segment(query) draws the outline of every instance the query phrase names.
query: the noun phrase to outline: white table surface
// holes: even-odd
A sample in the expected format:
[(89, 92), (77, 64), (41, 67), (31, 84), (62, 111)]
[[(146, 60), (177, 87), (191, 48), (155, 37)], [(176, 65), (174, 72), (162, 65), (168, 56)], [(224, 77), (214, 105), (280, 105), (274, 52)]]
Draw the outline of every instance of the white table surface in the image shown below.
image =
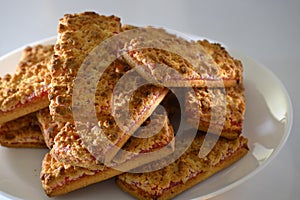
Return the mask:
[(28, 0), (24, 1), (10, 0), (0, 0), (0, 56), (5, 54), (19, 47), (44, 38), (55, 35), (58, 21), (65, 13), (81, 12), (87, 10), (92, 10), (107, 15), (114, 14), (122, 17), (122, 22), (140, 25), (153, 25), (166, 27), (180, 31), (206, 37), (223, 42), (233, 48), (244, 53), (269, 68), (283, 82), (292, 100), (294, 112), (294, 121), (291, 133), (285, 145), (279, 154), (269, 165), (256, 175), (241, 185), (212, 199), (216, 200), (239, 199), (247, 200), (258, 199), (268, 199), (277, 200), (288, 199), (295, 200), (300, 198), (300, 145), (300, 123), (298, 123), (300, 107), (300, 95), (298, 82), (300, 71), (300, 0), (253, 0), (249, 1), (231, 0), (214, 0), (210, 1), (194, 0), (104, 0), (100, 1), (82, 0), (69, 1), (65, 0)]

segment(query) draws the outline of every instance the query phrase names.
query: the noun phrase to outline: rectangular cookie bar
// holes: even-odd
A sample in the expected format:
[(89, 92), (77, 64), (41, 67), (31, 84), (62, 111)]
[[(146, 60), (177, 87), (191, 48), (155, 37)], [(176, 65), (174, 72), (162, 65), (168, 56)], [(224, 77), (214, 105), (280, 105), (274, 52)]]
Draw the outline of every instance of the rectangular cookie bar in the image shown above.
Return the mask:
[[(132, 137), (125, 145), (123, 148), (123, 152), (119, 152), (116, 158), (118, 158), (112, 162), (113, 167), (106, 166), (102, 164), (95, 165), (95, 160), (82, 149), (82, 154), (76, 155), (78, 160), (71, 160), (70, 156), (61, 162), (56, 159), (50, 154), (46, 154), (43, 161), (41, 173), (41, 179), (43, 188), (48, 196), (58, 196), (89, 185), (95, 183), (102, 181), (120, 174), (135, 167), (148, 163), (167, 155), (173, 152), (172, 147), (174, 135), (172, 127), (167, 118), (161, 131), (153, 136), (146, 138), (136, 138)], [(148, 156), (145, 154), (153, 152), (165, 147), (170, 144), (164, 152), (165, 154), (154, 157)], [(145, 129), (137, 132), (136, 135), (140, 137), (144, 134), (147, 134)], [(154, 118), (153, 126), (157, 125), (157, 120), (162, 119), (160, 116), (159, 118)], [(79, 167), (78, 165), (78, 161), (82, 162), (84, 167)], [(73, 147), (69, 146), (71, 152), (72, 154)], [(62, 137), (60, 132), (57, 137)], [(76, 142), (80, 144), (79, 138)], [(69, 164), (76, 164), (77, 166), (71, 165)], [(55, 145), (52, 150), (56, 148)], [(90, 165), (87, 164), (88, 161)]]
[(73, 118), (72, 113), (72, 98), (74, 83), (74, 81), (81, 66), (84, 62), (90, 52), (104, 41), (121, 31), (121, 26), (120, 19), (115, 16), (106, 16), (100, 15), (94, 12), (82, 12), (84, 13), (71, 14), (67, 14), (62, 18), (60, 19), (58, 27), (58, 38), (55, 46), (55, 50), (53, 59), (49, 66), (52, 78), (51, 82), (50, 99), (50, 113), (55, 120), (63, 122), (72, 122)]
[(21, 148), (44, 148), (46, 147), (42, 133), (39, 127), (39, 124), (36, 117), (36, 113), (32, 113), (27, 115), (11, 121), (1, 124), (0, 125), (0, 145), (8, 147)]
[(170, 199), (181, 193), (223, 169), (229, 166), (240, 159), (248, 152), (247, 139), (241, 136), (234, 140), (229, 140), (222, 138), (220, 138), (212, 150), (206, 157), (202, 158), (198, 156), (200, 147), (204, 139), (204, 135), (197, 135), (190, 147), (178, 160), (164, 168), (156, 171), (144, 173), (126, 173), (122, 174), (117, 177), (117, 184), (121, 189), (139, 199), (155, 200)]
[[(167, 87), (228, 87), (235, 86), (241, 83), (243, 70), (242, 63), (238, 60), (231, 57), (227, 51), (220, 44), (214, 43), (210, 43), (206, 40), (200, 41), (188, 41), (170, 34), (167, 38), (167, 33), (163, 34), (164, 30), (159, 31), (163, 33), (154, 32), (151, 28), (148, 28), (149, 38), (141, 37), (133, 38), (124, 48), (124, 52), (123, 57), (126, 62), (134, 68), (146, 79), (150, 81), (159, 83)], [(165, 38), (161, 38), (162, 34)]]
[(82, 188), (95, 183), (100, 182), (120, 174), (123, 173), (112, 168), (109, 168), (103, 165), (99, 166), (98, 169), (90, 169), (79, 167), (77, 167), (61, 163), (51, 156), (51, 154), (47, 153), (44, 158), (42, 162), (42, 167), (40, 175), (42, 186), (46, 194), (50, 197), (61, 195), (68, 193), (77, 189)]
[[(146, 156), (143, 155), (149, 152), (155, 151), (167, 146), (166, 151), (159, 156), (163, 157), (173, 152), (174, 136), (174, 130), (167, 117), (165, 119), (162, 124), (157, 120), (162, 118), (155, 119), (151, 122), (152, 126), (154, 124), (163, 125), (161, 129), (156, 132), (151, 133), (151, 129), (138, 129), (135, 133), (135, 135), (148, 134), (153, 134), (153, 136), (144, 138), (139, 138), (132, 135), (130, 138), (122, 148), (123, 152), (118, 152), (116, 156), (112, 161), (107, 163), (107, 165), (118, 166), (126, 171), (147, 163), (151, 162), (159, 158), (156, 157)], [(97, 169), (100, 164), (104, 164), (97, 160), (92, 154), (96, 152), (90, 152), (85, 146), (81, 138), (76, 132), (76, 128), (74, 125), (67, 123), (58, 133), (54, 139), (54, 144), (50, 152), (52, 156), (61, 162), (75, 166), (93, 169)], [(127, 163), (127, 160), (131, 160), (132, 161)]]
[(48, 94), (48, 88), (51, 79), (47, 65), (53, 53), (53, 45), (37, 45), (32, 47), (27, 47), (24, 51), (21, 59), (17, 67), (16, 72), (12, 75), (8, 74), (1, 78), (0, 79), (0, 124), (20, 117), (46, 107), (49, 105)]

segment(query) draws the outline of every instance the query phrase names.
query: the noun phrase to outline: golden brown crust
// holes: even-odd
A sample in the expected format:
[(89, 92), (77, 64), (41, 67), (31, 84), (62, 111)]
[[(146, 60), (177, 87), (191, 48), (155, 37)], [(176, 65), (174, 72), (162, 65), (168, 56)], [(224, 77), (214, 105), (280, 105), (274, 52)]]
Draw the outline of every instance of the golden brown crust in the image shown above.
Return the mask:
[[(54, 139), (54, 144), (50, 152), (51, 155), (60, 162), (74, 166), (77, 166), (92, 169), (98, 169), (99, 165), (99, 163), (92, 154), (88, 151), (84, 145), (82, 140), (78, 134), (75, 125), (74, 125), (70, 123), (66, 123), (63, 127), (56, 135)], [(101, 169), (101, 164), (100, 167)]]
[(162, 169), (157, 171), (139, 174), (135, 174), (125, 173), (118, 176), (117, 183), (123, 190), (140, 199), (170, 199), (209, 177), (240, 159), (248, 152), (247, 139), (240, 137), (235, 140), (228, 140), (220, 138), (219, 140), (212, 150), (206, 157), (202, 158), (198, 157), (199, 150), (204, 138), (204, 137), (198, 135), (187, 151), (177, 160), (173, 163)]
[[(54, 119), (63, 123), (68, 122), (71, 126), (73, 123), (73, 111), (77, 112), (80, 109), (81, 103), (85, 104), (95, 97), (95, 108), (99, 122), (97, 124), (108, 139), (109, 137), (109, 142), (105, 141), (94, 132), (85, 139), (92, 141), (84, 141), (90, 144), (95, 144), (99, 153), (99, 160), (110, 160), (117, 152), (117, 148), (112, 148), (112, 146), (122, 147), (126, 142), (130, 136), (150, 115), (155, 108), (166, 94), (167, 90), (161, 87), (149, 86), (139, 90), (133, 99), (131, 105), (136, 106), (129, 111), (132, 111), (133, 120), (129, 123), (130, 131), (123, 131), (117, 126), (113, 119), (119, 113), (112, 114), (110, 105), (111, 101), (112, 92), (116, 84), (123, 74), (130, 69), (127, 65), (117, 60), (111, 64), (103, 75), (98, 84), (97, 92), (94, 96), (84, 95), (80, 95), (80, 104), (72, 104), (72, 95), (78, 91), (73, 91), (75, 77), (77, 85), (86, 78), (81, 79), (79, 75), (84, 76), (85, 73), (81, 74), (78, 71), (83, 61), (92, 65), (95, 62), (91, 56), (89, 60), (85, 60), (88, 53), (103, 41), (108, 38), (121, 31), (120, 19), (114, 16), (107, 17), (88, 12), (73, 15), (66, 15), (60, 22), (58, 31), (59, 35), (55, 49), (55, 55), (51, 65), (52, 85), (51, 91), (49, 96), (51, 101), (50, 106), (50, 113)], [(82, 131), (92, 132), (89, 128), (95, 128), (94, 124)], [(126, 99), (126, 94), (120, 93), (119, 99)], [(92, 88), (80, 88), (85, 92)], [(90, 113), (92, 115), (86, 115), (87, 119), (94, 114)], [(63, 137), (67, 141), (71, 141)]]
[(44, 148), (45, 144), (44, 139), (38, 124), (35, 113), (31, 113), (31, 114), (25, 116), (5, 123), (0, 125), (0, 145), (8, 147), (23, 148)]
[[(50, 106), (50, 113), (54, 119), (63, 123), (68, 122), (71, 127), (73, 123), (72, 108), (72, 98), (74, 82), (78, 71), (82, 63), (90, 52), (92, 50), (103, 41), (108, 38), (121, 31), (120, 18), (113, 16), (107, 17), (91, 12), (79, 13), (81, 14), (67, 15), (59, 21), (60, 22), (58, 31), (59, 35), (55, 49), (55, 55), (51, 65), (52, 85), (51, 91), (49, 96), (51, 101)], [(105, 93), (107, 89), (111, 93), (111, 89), (113, 89), (114, 84), (109, 83), (119, 79), (117, 72), (109, 75), (113, 79), (107, 79), (105, 80), (107, 88), (98, 89), (99, 93), (96, 94), (96, 104), (105, 104), (109, 96)], [(117, 141), (113, 141), (113, 143), (121, 147), (129, 139), (129, 135), (121, 131), (112, 131), (108, 128), (106, 133), (109, 138), (119, 139)], [(104, 113), (109, 113), (105, 107), (96, 105), (96, 110), (98, 115), (102, 115)], [(103, 154), (109, 153), (111, 157), (117, 152), (109, 151), (104, 149)], [(112, 116), (109, 116), (100, 123), (105, 123)], [(97, 101), (101, 96), (104, 101)], [(128, 68), (123, 70), (120, 74), (124, 73)], [(68, 131), (68, 128), (63, 129)], [(104, 93), (105, 97), (102, 97)], [(84, 100), (81, 102), (85, 103)]]
[[(73, 104), (73, 110), (78, 112), (83, 119), (88, 123), (94, 119), (89, 119), (94, 115), (85, 108), (82, 111), (81, 103), (89, 102), (91, 98), (95, 97), (95, 109), (98, 119), (97, 125), (91, 124), (77, 131), (73, 122), (68, 122), (60, 132), (59, 136), (55, 137), (54, 146), (55, 148), (51, 151), (53, 156), (62, 162), (69, 160), (74, 164), (71, 165), (78, 165), (82, 167), (88, 167), (97, 163), (90, 154), (82, 158), (82, 154), (87, 154), (84, 143), (89, 144), (92, 154), (98, 155), (97, 159), (101, 162), (110, 161), (118, 151), (128, 140), (134, 132), (151, 114), (167, 93), (167, 89), (162, 87), (151, 85), (143, 85), (132, 93), (125, 90), (132, 89), (131, 86), (135, 84), (134, 81), (127, 81), (117, 90), (115, 86), (123, 75), (130, 70), (129, 66), (118, 60), (116, 60), (105, 70), (100, 79), (97, 86), (96, 94), (92, 97), (88, 95), (81, 95), (79, 103)], [(115, 119), (119, 119), (125, 127), (121, 127), (117, 123)], [(122, 112), (129, 107), (129, 117)], [(77, 91), (80, 95), (87, 90), (84, 87), (80, 89), (83, 92)], [(79, 135), (84, 136), (84, 140), (78, 140)], [(112, 99), (117, 99), (113, 103)], [(136, 78), (133, 74), (132, 78)], [(73, 148), (65, 148), (69, 146)], [(105, 137), (101, 136), (103, 133)]]
[[(103, 161), (109, 161), (115, 156), (119, 149), (128, 141), (131, 136), (153, 112), (168, 92), (168, 89), (152, 85), (144, 85), (137, 89), (134, 93), (132, 97), (130, 98), (129, 107), (130, 118), (126, 118), (126, 114), (124, 117), (123, 112), (126, 108), (122, 104), (118, 105), (114, 104), (114, 106), (121, 106), (118, 108), (116, 108), (116, 112), (111, 116), (100, 119), (99, 122), (104, 134), (110, 139), (108, 142), (99, 137), (99, 133), (102, 134), (102, 132), (97, 132), (91, 137), (87, 140), (89, 143), (94, 142), (96, 145), (96, 151), (101, 152), (99, 155), (100, 160), (103, 159)], [(116, 122), (115, 119), (116, 118), (121, 121), (124, 127), (121, 129)], [(121, 97), (117, 97), (120, 99), (127, 99), (129, 98), (120, 93)], [(109, 124), (109, 126), (106, 125)]]
[(15, 73), (13, 76), (9, 75), (6, 75), (2, 78), (0, 78), (0, 84), (2, 89), (0, 91), (0, 124), (20, 117), (48, 106), (49, 105), (49, 101), (47, 96), (48, 92), (48, 87), (51, 78), (48, 71), (47, 65), (53, 53), (53, 45), (38, 45), (33, 47), (27, 47), (23, 52), (22, 58), (18, 65)]
[(59, 21), (58, 32), (59, 36), (55, 48), (55, 54), (50, 66), (52, 78), (51, 84), (52, 84), (50, 95), (50, 112), (54, 119), (64, 122), (72, 121), (72, 98), (73, 82), (82, 63), (90, 51), (92, 50), (104, 40), (120, 32), (121, 27), (119, 17), (111, 16), (108, 17), (99, 15), (93, 12), (83, 12), (85, 13), (73, 14), (67, 14)]
[[(81, 138), (76, 132), (75, 126), (67, 122), (66, 124), (60, 131), (54, 139), (54, 145), (50, 152), (52, 156), (58, 160), (63, 163), (86, 168), (93, 169), (98, 169), (100, 164), (94, 156), (86, 149), (84, 144)], [(166, 154), (160, 156), (165, 156), (173, 151), (173, 144), (174, 132), (172, 126), (167, 118), (163, 127), (154, 136), (147, 138), (141, 138), (131, 137), (123, 147), (122, 149), (128, 152), (134, 153), (135, 155), (123, 153), (119, 153), (116, 158), (111, 164), (120, 166), (121, 169), (122, 165), (124, 169), (128, 170), (132, 169), (138, 165), (132, 161), (129, 163), (124, 163), (125, 161), (135, 159), (140, 162), (142, 162), (140, 157), (145, 153), (155, 151), (164, 147), (169, 144), (170, 148), (166, 150)], [(147, 134), (144, 132), (150, 130), (137, 130), (136, 135)], [(148, 158), (142, 161), (148, 163), (158, 158)], [(152, 122), (157, 124), (160, 122)], [(159, 117), (154, 119), (160, 119)]]
[(41, 96), (35, 98), (30, 100), (24, 104), (20, 104), (12, 110), (7, 112), (2, 112), (2, 114), (0, 110), (0, 119), (1, 123), (10, 122), (8, 121), (14, 120), (18, 118), (37, 111), (46, 107), (49, 105), (49, 100), (47, 96), (47, 92), (43, 92)]
[(223, 87), (221, 86), (229, 87), (237, 85), (242, 82), (242, 74), (243, 70), (241, 62), (232, 58), (225, 49), (218, 44), (210, 44), (207, 40), (195, 42), (188, 42), (178, 38), (171, 37), (166, 39), (160, 39), (154, 38), (148, 41), (138, 38), (131, 41), (125, 48), (128, 52), (123, 55), (124, 59), (133, 67), (136, 67), (137, 71), (148, 80), (153, 81), (157, 81), (168, 87)]
[[(101, 43), (102, 41), (120, 31), (120, 19), (114, 16), (108, 17), (99, 15), (92, 12), (83, 12), (85, 13), (73, 14), (74, 15), (68, 14), (63, 17), (65, 18), (60, 19), (58, 30), (59, 36), (55, 48), (55, 54), (50, 66), (52, 78), (51, 84), (52, 85), (49, 97), (51, 101), (49, 108), (50, 108), (50, 113), (55, 121), (62, 123), (61, 127), (63, 127), (60, 133), (60, 139), (57, 139), (58, 144), (56, 144), (54, 149), (52, 152), (60, 161), (64, 161), (65, 159), (72, 160), (73, 156), (69, 158), (61, 156), (59, 147), (63, 146), (69, 142), (76, 149), (75, 154), (81, 155), (83, 151), (90, 158), (92, 158), (83, 146), (81, 141), (78, 142), (78, 135), (72, 122), (73, 121), (72, 112), (72, 97), (73, 81), (75, 80), (77, 72), (85, 58), (91, 50)], [(58, 143), (62, 141), (62, 145)], [(68, 152), (66, 156), (70, 156)], [(76, 139), (73, 138), (75, 134)]]
[[(242, 63), (240, 60), (233, 58), (225, 48), (220, 44), (216, 43), (212, 43), (207, 40), (198, 40), (197, 43), (201, 45), (205, 50), (213, 59), (219, 68), (222, 69), (222, 73), (224, 73), (224, 79), (229, 80), (227, 79), (232, 79), (236, 80), (238, 84), (242, 84), (243, 82), (243, 68)], [(225, 83), (224, 81), (224, 85), (226, 85)]]
[(103, 165), (96, 170), (92, 170), (84, 168), (71, 166), (72, 165), (67, 165), (59, 162), (49, 154), (46, 154), (44, 158), (42, 163), (42, 167), (40, 175), (41, 181), (46, 194), (51, 197), (60, 195), (68, 193), (77, 189), (82, 188), (95, 183), (100, 182), (115, 176), (121, 174), (122, 172), (106, 167)]
[[(218, 134), (229, 139), (233, 139), (238, 137), (242, 131), (242, 125), (244, 120), (244, 116), (246, 107), (245, 102), (244, 88), (243, 85), (238, 85), (240, 86), (227, 88), (222, 89), (218, 88), (209, 89), (205, 88), (194, 88), (193, 92), (189, 91), (186, 95), (185, 109), (186, 119), (189, 123), (196, 127), (200, 130), (205, 132), (209, 130), (211, 133)], [(223, 120), (225, 122), (222, 124)], [(214, 118), (212, 121), (212, 117)]]
[[(66, 15), (60, 21), (58, 28), (59, 36), (54, 50), (53, 45), (29, 47), (25, 49), (21, 60), (14, 75), (7, 75), (0, 79), (0, 144), (9, 147), (45, 147), (44, 137), (48, 147), (52, 149), (50, 153), (45, 155), (40, 176), (43, 188), (48, 196), (58, 196), (123, 173), (99, 163), (85, 147), (75, 127), (72, 114), (72, 97), (75, 78), (81, 65), (89, 53), (104, 40), (116, 34), (138, 28), (130, 25), (121, 26), (119, 18), (114, 16), (107, 17), (99, 15), (93, 12), (86, 12), (72, 15)], [(144, 157), (141, 153), (154, 151), (167, 145), (174, 137), (174, 131), (167, 117), (161, 132), (152, 137), (145, 139), (135, 138), (131, 136), (151, 114), (167, 93), (168, 89), (154, 85), (144, 85), (131, 95), (120, 93), (116, 99), (129, 99), (129, 111), (132, 118), (127, 122), (132, 130), (124, 131), (119, 128), (113, 118), (127, 118), (122, 114), (123, 109), (111, 110), (111, 101), (114, 88), (120, 77), (132, 69), (121, 60), (116, 60), (99, 81), (97, 91), (94, 96), (96, 100), (95, 107), (97, 118), (97, 124), (103, 129), (105, 134), (112, 144), (131, 152), (138, 153), (133, 157), (123, 154), (117, 154), (118, 162), (122, 167), (122, 162), (140, 157), (144, 158), (145, 163), (150, 162), (152, 158)], [(247, 140), (241, 136), (232, 140), (221, 139), (207, 157), (202, 159), (198, 158), (199, 147), (204, 139), (198, 135), (189, 150), (175, 162), (163, 169), (155, 172), (140, 174), (127, 174), (118, 176), (117, 182), (122, 189), (141, 199), (169, 199), (235, 162), (247, 153)], [(172, 71), (170, 86), (207, 86), (214, 87), (218, 86), (218, 80), (214, 81), (215, 71), (208, 68), (203, 69), (200, 74), (196, 73), (187, 61), (169, 52), (152, 48), (145, 50), (132, 51), (124, 56), (131, 66), (160, 62), (171, 67), (183, 75), (185, 81), (172, 80)], [(219, 76), (226, 87), (242, 85), (242, 66), (241, 62), (231, 57), (225, 49), (218, 44), (212, 44), (205, 40), (193, 43), (203, 47), (203, 56), (213, 58), (204, 64), (217, 66)], [(233, 112), (238, 108), (241, 115), (232, 115), (237, 121), (229, 119), (231, 127), (223, 129), (223, 136), (231, 138), (238, 136), (245, 105), (235, 102), (235, 106), (228, 108)], [(111, 159), (118, 152), (110, 148), (110, 144), (99, 149), (102, 155), (108, 155)], [(211, 115), (206, 112), (202, 112), (205, 121), (200, 121), (199, 129), (206, 127)], [(88, 139), (98, 145), (100, 141), (97, 134)], [(51, 101), (50, 110), (46, 108), (49, 104), (48, 93), (50, 81), (51, 87), (49, 97)], [(168, 33), (158, 30), (162, 37), (168, 37)], [(174, 146), (171, 141), (170, 151), (166, 154), (173, 152)], [(37, 111), (39, 126), (33, 112)], [(122, 108), (122, 102), (117, 102), (116, 107)], [(139, 129), (135, 134), (144, 134)], [(129, 170), (134, 166), (124, 166)], [(209, 105), (209, 100), (202, 101)], [(48, 67), (52, 73), (48, 75)], [(137, 71), (145, 75), (145, 71)], [(194, 112), (194, 107), (189, 109)], [(224, 126), (229, 127), (229, 123)]]
[[(77, 153), (81, 152), (81, 155), (78, 154), (78, 159), (81, 158), (80, 163), (88, 162), (90, 164), (88, 168), (79, 167), (70, 165), (70, 163), (78, 162), (78, 160), (63, 160), (63, 162), (59, 162), (48, 153), (45, 157), (42, 166), (41, 177), (43, 188), (48, 196), (55, 196), (67, 193), (94, 183), (102, 181), (122, 173), (118, 170), (107, 167), (101, 164), (93, 165), (92, 162), (96, 162), (92, 156), (87, 154), (86, 149), (82, 148), (81, 142), (80, 138), (72, 141), (78, 145), (76, 145), (80, 150), (76, 149), (73, 153)], [(174, 137), (173, 129), (166, 118), (166, 122), (162, 130), (157, 134), (152, 137), (143, 139), (141, 138), (131, 138), (124, 147), (125, 151), (136, 153), (136, 155), (131, 156), (122, 154), (118, 155), (120, 159), (116, 164), (122, 164), (118, 167), (123, 170), (129, 170), (139, 165), (136, 163), (130, 163), (130, 165), (124, 165), (123, 162), (137, 158), (140, 154), (155, 151), (165, 146), (171, 142)], [(143, 162), (146, 163), (154, 161), (147, 157)], [(140, 135), (146, 132), (141, 130), (135, 134)], [(69, 155), (64, 158), (72, 159), (75, 155)], [(56, 151), (60, 148), (55, 146), (51, 151)], [(57, 137), (64, 137), (60, 132)], [(154, 120), (158, 120), (161, 118), (156, 118)], [(65, 134), (69, 133), (65, 130)], [(139, 160), (139, 164), (143, 161)], [(166, 153), (170, 154), (172, 151)], [(73, 148), (69, 146), (69, 148)]]

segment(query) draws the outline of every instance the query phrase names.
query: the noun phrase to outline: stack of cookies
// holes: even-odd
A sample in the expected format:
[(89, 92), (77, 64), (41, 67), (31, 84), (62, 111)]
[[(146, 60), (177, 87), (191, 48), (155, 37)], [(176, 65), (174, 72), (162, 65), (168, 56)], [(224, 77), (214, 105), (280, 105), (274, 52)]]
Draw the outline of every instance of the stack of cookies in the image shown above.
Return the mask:
[[(93, 12), (86, 12), (77, 14), (67, 14), (59, 21), (56, 45), (40, 45), (26, 48), (14, 75), (7, 75), (0, 79), (0, 144), (9, 147), (46, 147), (50, 149), (43, 159), (40, 177), (45, 192), (49, 197), (65, 194), (77, 189), (114, 177), (121, 189), (140, 199), (170, 199), (240, 159), (248, 152), (247, 139), (241, 136), (245, 110), (245, 102), (243, 82), (243, 71), (241, 62), (231, 57), (225, 49), (218, 44), (212, 44), (206, 40), (198, 41), (187, 41), (163, 30), (151, 27), (139, 28), (129, 25), (122, 25), (119, 18), (115, 16), (103, 16)], [(191, 143), (186, 146), (184, 137), (180, 137), (182, 130), (175, 118), (180, 118), (188, 132), (194, 132)], [(178, 107), (173, 96), (174, 91), (182, 91), (179, 95), (182, 109), (177, 113)], [(177, 150), (184, 146), (186, 150), (179, 155)], [(206, 146), (207, 153), (201, 154), (202, 146)], [(162, 165), (175, 156), (175, 161)], [(161, 163), (159, 168), (148, 169)]]
[(45, 143), (40, 131), (35, 112), (48, 106), (49, 104), (48, 94), (51, 78), (47, 66), (54, 52), (54, 45), (49, 45), (45, 46), (40, 45), (24, 49), (21, 59), (14, 74), (15, 75), (6, 75), (0, 79), (0, 83), (1, 87), (0, 92), (0, 131), (1, 129), (0, 139), (1, 145), (11, 147), (46, 147)]

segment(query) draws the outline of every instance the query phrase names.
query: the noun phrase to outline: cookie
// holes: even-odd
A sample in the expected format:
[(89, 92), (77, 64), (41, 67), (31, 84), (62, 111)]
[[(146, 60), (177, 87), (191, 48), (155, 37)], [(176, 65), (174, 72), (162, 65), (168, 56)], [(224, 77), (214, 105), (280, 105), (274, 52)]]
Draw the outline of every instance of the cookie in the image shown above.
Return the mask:
[[(107, 164), (114, 166), (117, 166), (125, 171), (129, 170), (144, 164), (148, 163), (172, 153), (174, 149), (174, 131), (172, 126), (166, 116), (153, 116), (154, 119), (150, 122), (151, 126), (155, 127), (155, 125), (163, 125), (161, 129), (151, 132), (152, 129), (145, 129), (145, 127), (136, 131), (125, 144), (122, 148), (123, 151), (117, 153), (114, 159)], [(54, 139), (54, 144), (52, 150), (50, 151), (51, 155), (61, 162), (67, 164), (92, 169), (98, 169), (99, 165), (103, 164), (95, 158), (85, 146), (84, 143), (80, 137), (76, 132), (76, 128), (74, 125), (67, 123), (58, 133)], [(147, 155), (147, 153), (159, 150), (160, 149), (166, 147), (164, 152), (159, 155)], [(141, 135), (146, 135), (145, 138), (141, 138)], [(147, 134), (151, 134), (148, 137)], [(93, 154), (98, 152), (92, 152)], [(130, 160), (130, 162), (126, 161)]]
[[(113, 177), (133, 168), (150, 162), (172, 153), (174, 148), (173, 144), (174, 132), (167, 118), (162, 116), (163, 117), (156, 117), (150, 122), (153, 126), (158, 125), (158, 120), (165, 119), (162, 129), (151, 137), (140, 138), (145, 136), (147, 133), (146, 129), (142, 129), (135, 134), (139, 137), (133, 137), (127, 142), (123, 148), (123, 152), (117, 154), (116, 160), (112, 161), (112, 168), (104, 165), (105, 164), (97, 163), (85, 149), (81, 149), (81, 154), (77, 154), (77, 160), (69, 155), (65, 157), (71, 160), (64, 160), (61, 162), (56, 159), (50, 153), (45, 155), (42, 165), (41, 175), (40, 175), (43, 188), (48, 196), (56, 196), (68, 193), (75, 190)], [(156, 151), (166, 146), (169, 145), (166, 151), (162, 154), (155, 157), (145, 156), (145, 154)], [(74, 147), (70, 144), (65, 148), (70, 148), (69, 153), (80, 152), (76, 148), (74, 152)], [(82, 148), (79, 137), (75, 142), (78, 148)], [(80, 165), (85, 167), (78, 167), (78, 161), (80, 161), (82, 165)], [(62, 139), (61, 133), (56, 136)], [(57, 148), (55, 145), (51, 150)], [(77, 164), (75, 166), (69, 164)], [(67, 134), (69, 131), (65, 131)]]
[(156, 171), (144, 173), (125, 173), (118, 176), (116, 181), (119, 187), (126, 192), (139, 199), (172, 199), (172, 198), (204, 180), (221, 170), (224, 169), (240, 159), (248, 152), (247, 139), (242, 137), (242, 136), (235, 140), (220, 139), (208, 155), (202, 159), (198, 155), (200, 147), (204, 139), (204, 135), (197, 135), (191, 146), (189, 148), (178, 160), (164, 168)]
[(179, 38), (174, 35), (169, 35), (169, 37), (161, 38), (160, 35), (155, 33), (152, 39), (141, 37), (135, 38), (128, 42), (124, 48), (124, 52), (123, 57), (126, 62), (138, 71), (143, 77), (151, 82), (156, 82), (157, 84), (161, 84), (167, 87), (230, 87), (238, 85), (242, 82), (242, 76), (243, 70), (242, 63), (238, 60), (231, 57), (227, 51), (221, 45), (216, 43), (214, 44), (210, 43), (206, 40), (202, 41), (189, 41)]
[(120, 19), (115, 16), (105, 16), (92, 12), (83, 12), (85, 13), (71, 14), (67, 14), (62, 18), (60, 19), (58, 27), (58, 38), (55, 46), (55, 50), (53, 59), (49, 66), (52, 78), (51, 83), (51, 88), (49, 96), (50, 100), (50, 113), (55, 120), (63, 122), (70, 122), (73, 120), (72, 111), (72, 97), (75, 78), (79, 69), (90, 52), (102, 42), (106, 39), (111, 37), (121, 31), (121, 26)]
[(39, 127), (39, 124), (36, 117), (36, 113), (32, 113), (27, 115), (11, 121), (1, 124), (0, 125), (0, 143), (2, 146), (18, 148), (44, 148), (46, 147), (42, 133)]
[(31, 47), (27, 47), (23, 52), (22, 58), (17, 67), (16, 72), (12, 75), (8, 74), (1, 78), (0, 79), (0, 123), (2, 123), (19, 118), (33, 112), (46, 107), (49, 105), (48, 94), (49, 86), (51, 79), (47, 65), (53, 53), (53, 45), (38, 45)]
[(47, 153), (44, 158), (42, 162), (42, 167), (40, 175), (42, 186), (46, 194), (51, 197), (65, 194), (70, 192), (87, 186), (95, 183), (100, 182), (113, 177), (122, 173), (122, 172), (107, 167), (103, 165), (97, 169), (93, 170), (64, 164), (58, 161), (49, 154)]

